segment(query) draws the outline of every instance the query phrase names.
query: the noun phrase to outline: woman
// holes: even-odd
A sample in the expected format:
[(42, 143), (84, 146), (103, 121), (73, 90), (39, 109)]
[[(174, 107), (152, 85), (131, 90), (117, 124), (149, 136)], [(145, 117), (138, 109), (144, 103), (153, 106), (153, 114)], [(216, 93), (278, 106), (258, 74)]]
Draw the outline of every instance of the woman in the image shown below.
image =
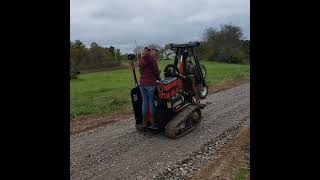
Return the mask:
[(142, 97), (142, 108), (143, 122), (142, 126), (143, 128), (147, 126), (147, 117), (148, 103), (149, 101), (151, 116), (151, 128), (156, 128), (155, 126), (154, 113), (155, 109), (154, 104), (154, 96), (157, 83), (156, 81), (158, 80), (160, 76), (160, 72), (157, 63), (151, 54), (151, 50), (147, 47), (142, 50), (142, 56), (139, 63), (140, 77), (140, 89)]

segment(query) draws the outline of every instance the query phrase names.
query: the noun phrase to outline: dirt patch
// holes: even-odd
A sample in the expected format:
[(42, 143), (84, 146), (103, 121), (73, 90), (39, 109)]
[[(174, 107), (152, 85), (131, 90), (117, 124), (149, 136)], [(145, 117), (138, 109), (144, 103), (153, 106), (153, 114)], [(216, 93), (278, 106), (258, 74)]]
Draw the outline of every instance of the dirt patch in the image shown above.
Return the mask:
[[(103, 126), (110, 123), (125, 119), (127, 119), (133, 116), (133, 113), (130, 108), (130, 110), (117, 110), (110, 114), (111, 113), (107, 114), (98, 117), (94, 115), (90, 116), (86, 115), (87, 116), (81, 116), (71, 119), (70, 126), (70, 134), (72, 135), (80, 133), (89, 130), (94, 129), (98, 127)], [(247, 77), (239, 79), (223, 81), (222, 83), (219, 83), (209, 87), (209, 94), (215, 93), (224, 90), (240, 85), (246, 82), (250, 81), (250, 77)]]
[(240, 132), (236, 138), (224, 147), (218, 151), (215, 155), (210, 158), (207, 164), (194, 174), (193, 173), (192, 179), (196, 180), (201, 179), (226, 179), (224, 180), (233, 179), (250, 179), (250, 172), (249, 174), (250, 168), (250, 127), (244, 127)]
[(128, 119), (129, 118), (133, 115), (132, 112), (125, 111), (119, 112), (121, 111), (118, 111), (111, 114), (107, 114), (99, 117), (93, 116), (80, 116), (71, 120), (70, 125), (70, 134), (72, 135), (80, 133), (85, 131), (94, 129), (101, 126), (124, 119)]
[(224, 90), (237, 86), (238, 86), (242, 84), (250, 81), (250, 77), (243, 77), (245, 78), (241, 78), (234, 80), (227, 80), (209, 87), (209, 94), (214, 93)]

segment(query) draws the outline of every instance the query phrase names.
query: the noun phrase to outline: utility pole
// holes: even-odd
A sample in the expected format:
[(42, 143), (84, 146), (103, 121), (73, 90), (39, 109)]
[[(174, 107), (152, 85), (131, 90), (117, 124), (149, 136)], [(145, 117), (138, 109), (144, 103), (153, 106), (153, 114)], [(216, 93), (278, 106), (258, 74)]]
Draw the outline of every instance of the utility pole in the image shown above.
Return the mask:
[[(140, 58), (139, 56), (139, 52), (136, 54), (137, 59), (138, 63)], [(136, 49), (138, 47), (137, 44), (137, 43), (135, 39), (135, 43)]]

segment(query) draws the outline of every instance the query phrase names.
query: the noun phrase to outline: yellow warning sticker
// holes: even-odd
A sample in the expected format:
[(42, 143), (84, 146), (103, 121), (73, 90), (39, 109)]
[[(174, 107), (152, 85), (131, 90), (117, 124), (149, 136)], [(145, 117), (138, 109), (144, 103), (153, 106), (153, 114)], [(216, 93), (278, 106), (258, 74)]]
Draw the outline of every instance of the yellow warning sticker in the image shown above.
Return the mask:
[(171, 102), (169, 100), (167, 103), (167, 107), (170, 108), (171, 108)]

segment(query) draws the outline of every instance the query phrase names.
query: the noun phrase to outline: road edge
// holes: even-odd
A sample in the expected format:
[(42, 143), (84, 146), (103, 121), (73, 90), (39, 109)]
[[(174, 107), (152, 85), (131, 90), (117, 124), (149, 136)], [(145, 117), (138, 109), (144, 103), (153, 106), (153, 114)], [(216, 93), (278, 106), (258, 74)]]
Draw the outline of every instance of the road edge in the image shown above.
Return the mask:
[[(95, 116), (81, 117), (74, 119), (70, 120), (70, 135), (75, 135), (104, 126), (108, 125), (115, 122), (132, 117), (133, 115), (132, 111), (120, 111), (109, 114), (111, 113), (97, 117)], [(209, 94), (212, 94), (232, 88), (239, 86), (245, 83), (250, 82), (250, 76), (245, 77), (232, 80), (226, 80), (222, 82), (209, 86)]]

